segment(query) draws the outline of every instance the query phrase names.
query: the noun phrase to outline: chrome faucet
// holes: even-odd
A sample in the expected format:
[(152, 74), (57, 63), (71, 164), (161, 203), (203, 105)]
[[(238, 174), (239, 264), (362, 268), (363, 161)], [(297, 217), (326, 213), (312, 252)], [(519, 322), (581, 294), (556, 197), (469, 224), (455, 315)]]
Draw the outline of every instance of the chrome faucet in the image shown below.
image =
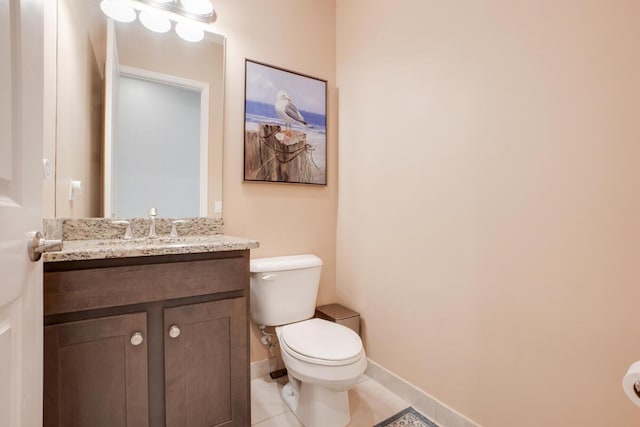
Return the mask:
[(178, 220), (173, 220), (171, 221), (172, 225), (172, 228), (169, 237), (172, 238), (178, 238), (177, 225), (180, 224), (184, 224), (188, 222), (187, 220), (177, 219)]
[(152, 207), (149, 212), (150, 224), (150, 228), (148, 238), (156, 238), (158, 237), (156, 231), (156, 225), (157, 209), (154, 207)]
[(131, 222), (127, 220), (115, 220), (110, 222), (112, 223), (110, 224), (119, 225), (125, 225), (126, 227), (125, 233), (122, 239), (125, 240), (131, 240), (133, 236), (132, 231)]

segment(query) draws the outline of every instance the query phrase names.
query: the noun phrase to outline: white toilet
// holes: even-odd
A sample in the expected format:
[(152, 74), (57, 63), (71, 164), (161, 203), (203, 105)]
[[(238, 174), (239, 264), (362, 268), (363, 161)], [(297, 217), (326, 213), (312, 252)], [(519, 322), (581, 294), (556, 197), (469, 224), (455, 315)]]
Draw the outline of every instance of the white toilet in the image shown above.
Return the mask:
[(348, 391), (355, 384), (366, 369), (367, 361), (360, 337), (351, 329), (336, 323), (311, 317), (314, 315), (322, 261), (314, 255), (291, 256), (255, 259), (250, 261), (251, 281), (251, 315), (259, 325), (276, 326), (276, 333), (281, 346), (281, 355), (289, 375), (289, 382), (282, 389), (282, 397), (304, 427), (345, 427), (350, 421)]

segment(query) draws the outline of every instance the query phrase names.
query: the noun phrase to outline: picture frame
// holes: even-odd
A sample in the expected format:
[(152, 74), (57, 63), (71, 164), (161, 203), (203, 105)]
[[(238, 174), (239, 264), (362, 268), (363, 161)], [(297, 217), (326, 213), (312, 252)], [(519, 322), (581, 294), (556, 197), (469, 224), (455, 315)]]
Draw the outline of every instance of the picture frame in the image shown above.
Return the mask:
[(321, 79), (252, 60), (245, 59), (245, 112), (244, 135), (244, 182), (291, 183), (298, 184), (327, 185), (327, 81)]

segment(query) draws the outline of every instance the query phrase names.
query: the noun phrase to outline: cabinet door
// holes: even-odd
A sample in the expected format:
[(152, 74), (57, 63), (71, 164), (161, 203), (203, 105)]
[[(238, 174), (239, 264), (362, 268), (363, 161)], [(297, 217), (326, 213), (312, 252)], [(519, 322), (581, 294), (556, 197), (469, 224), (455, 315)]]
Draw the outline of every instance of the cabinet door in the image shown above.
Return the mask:
[(236, 426), (245, 427), (250, 425), (248, 363), (248, 337), (246, 305), (246, 299), (242, 297), (164, 309), (165, 343), (165, 371), (166, 427), (191, 427)]
[(148, 427), (147, 337), (146, 312), (86, 320), (44, 327), (45, 362), (44, 389), (44, 427)]

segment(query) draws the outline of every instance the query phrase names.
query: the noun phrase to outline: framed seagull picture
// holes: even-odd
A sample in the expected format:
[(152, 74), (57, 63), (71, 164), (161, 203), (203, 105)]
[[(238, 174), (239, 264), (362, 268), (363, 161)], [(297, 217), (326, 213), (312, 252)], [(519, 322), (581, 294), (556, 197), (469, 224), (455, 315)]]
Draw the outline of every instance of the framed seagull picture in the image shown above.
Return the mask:
[(327, 149), (326, 103), (327, 81), (246, 59), (245, 64), (245, 112), (244, 145), (244, 180), (250, 182), (269, 182), (326, 185), (327, 181), (326, 165)]

